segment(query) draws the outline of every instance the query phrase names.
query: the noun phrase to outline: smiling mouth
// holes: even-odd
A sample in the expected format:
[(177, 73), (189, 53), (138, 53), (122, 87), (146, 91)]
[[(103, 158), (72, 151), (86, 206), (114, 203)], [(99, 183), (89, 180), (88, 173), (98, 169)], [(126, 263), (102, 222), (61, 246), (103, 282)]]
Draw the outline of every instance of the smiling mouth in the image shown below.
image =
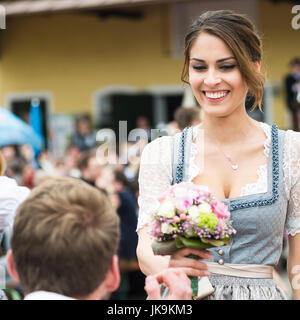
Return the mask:
[(216, 91), (202, 91), (205, 96), (210, 100), (221, 100), (227, 96), (230, 92), (229, 90), (220, 90)]

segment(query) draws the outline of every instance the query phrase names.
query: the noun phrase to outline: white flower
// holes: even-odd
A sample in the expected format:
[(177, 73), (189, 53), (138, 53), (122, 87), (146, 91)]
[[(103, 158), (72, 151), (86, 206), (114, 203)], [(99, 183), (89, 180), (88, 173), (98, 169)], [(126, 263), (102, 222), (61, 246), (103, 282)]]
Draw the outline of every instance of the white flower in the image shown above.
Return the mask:
[(198, 224), (200, 221), (199, 212), (200, 214), (200, 212), (197, 206), (191, 206), (193, 207), (189, 208), (188, 213), (192, 220), (194, 222)]
[(167, 198), (161, 205), (158, 211), (158, 215), (161, 216), (163, 216), (167, 218), (171, 218), (174, 217), (175, 213), (175, 208), (173, 203), (170, 198)]
[(165, 234), (170, 234), (172, 233), (174, 228), (169, 224), (167, 223), (162, 223), (161, 226), (161, 232)]
[(197, 218), (199, 215), (199, 210), (197, 206), (193, 206), (189, 208), (188, 213), (190, 215), (192, 219)]
[(204, 213), (212, 213), (212, 211), (211, 207), (208, 203), (204, 202), (199, 206), (198, 207), (199, 212)]

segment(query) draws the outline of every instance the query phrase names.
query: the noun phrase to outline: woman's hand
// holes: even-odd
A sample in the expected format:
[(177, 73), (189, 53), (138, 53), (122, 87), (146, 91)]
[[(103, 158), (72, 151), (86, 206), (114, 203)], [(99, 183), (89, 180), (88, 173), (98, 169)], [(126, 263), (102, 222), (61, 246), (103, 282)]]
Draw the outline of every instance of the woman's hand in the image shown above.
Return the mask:
[(203, 250), (184, 248), (177, 251), (170, 257), (169, 266), (171, 268), (182, 268), (185, 273), (189, 276), (196, 276), (194, 277), (201, 276), (199, 277), (211, 275), (208, 271), (207, 266), (205, 263), (198, 260), (191, 258), (186, 257), (192, 254), (197, 256), (201, 259), (211, 259), (212, 257), (211, 253), (207, 250)]

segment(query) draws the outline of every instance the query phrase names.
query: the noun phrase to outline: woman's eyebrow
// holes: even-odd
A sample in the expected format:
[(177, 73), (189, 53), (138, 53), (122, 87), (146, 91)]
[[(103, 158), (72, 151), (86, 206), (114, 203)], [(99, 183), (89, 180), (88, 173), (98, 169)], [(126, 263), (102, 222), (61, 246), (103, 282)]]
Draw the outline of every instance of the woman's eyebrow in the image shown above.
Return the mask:
[[(226, 61), (227, 60), (232, 59), (236, 59), (232, 56), (224, 58), (223, 58), (216, 61), (217, 63)], [(189, 60), (193, 60), (199, 62), (204, 63), (207, 61), (200, 59), (196, 58), (192, 58)]]

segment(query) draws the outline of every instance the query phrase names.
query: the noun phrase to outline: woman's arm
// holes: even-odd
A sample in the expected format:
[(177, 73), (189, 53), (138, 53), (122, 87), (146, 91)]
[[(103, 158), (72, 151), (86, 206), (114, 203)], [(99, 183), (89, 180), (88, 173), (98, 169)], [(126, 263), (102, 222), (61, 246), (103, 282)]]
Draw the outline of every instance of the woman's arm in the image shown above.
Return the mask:
[(294, 300), (300, 300), (300, 233), (299, 233), (294, 236), (289, 236), (289, 249), (287, 265), (287, 270), (292, 290)]
[(145, 226), (138, 231), (138, 238), (137, 255), (141, 271), (147, 276), (152, 275), (161, 271), (168, 268), (169, 264), (170, 256), (155, 256), (152, 250), (151, 244), (153, 240), (151, 238), (149, 232), (149, 227)]
[(184, 248), (176, 251), (177, 252), (170, 256), (160, 256), (154, 255), (151, 245), (152, 241), (151, 236), (150, 238), (148, 227), (142, 227), (138, 233), (139, 237), (137, 250), (137, 254), (141, 271), (146, 275), (152, 275), (165, 269), (170, 268), (181, 268), (187, 275), (192, 276), (207, 276), (210, 274), (207, 270), (207, 266), (205, 263), (195, 259), (187, 258), (188, 255), (192, 254), (196, 255), (201, 259), (210, 259), (211, 255), (209, 251), (205, 250), (200, 250)]

